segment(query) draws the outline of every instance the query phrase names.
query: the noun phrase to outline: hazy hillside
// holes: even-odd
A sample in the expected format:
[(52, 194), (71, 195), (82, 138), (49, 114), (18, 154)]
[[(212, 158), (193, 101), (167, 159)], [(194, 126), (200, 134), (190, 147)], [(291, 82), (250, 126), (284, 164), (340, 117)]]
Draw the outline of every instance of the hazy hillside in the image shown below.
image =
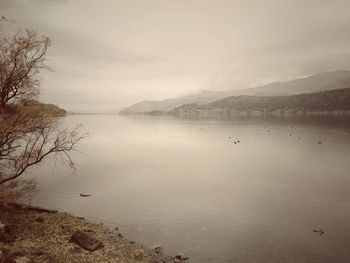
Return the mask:
[(315, 93), (285, 96), (274, 96), (270, 97), (266, 96), (235, 96), (229, 97), (207, 104), (201, 105), (191, 104), (178, 107), (171, 111), (170, 114), (183, 115), (195, 115), (201, 112), (230, 112), (233, 114), (241, 112), (254, 114), (277, 113), (290, 113), (294, 114), (317, 113), (329, 113), (340, 112), (350, 114), (350, 88), (346, 89), (342, 89), (327, 91), (323, 91)]
[(39, 108), (46, 112), (52, 116), (57, 117), (61, 117), (66, 116), (66, 111), (56, 105), (52, 104), (47, 104), (43, 103), (33, 100), (25, 100), (27, 101), (22, 101), (22, 104), (28, 107), (34, 107)]
[(191, 103), (195, 103), (199, 104), (208, 103), (224, 97), (230, 96), (232, 92), (215, 92), (204, 90), (203, 89), (200, 93), (191, 95), (183, 96), (175, 98), (168, 99), (160, 101), (145, 101), (137, 103), (131, 106), (120, 111), (120, 114), (133, 114), (151, 112), (158, 111), (162, 111), (166, 112), (178, 106), (185, 104)]
[(250, 95), (268, 96), (289, 95), (307, 93), (345, 88), (350, 87), (350, 71), (336, 71), (334, 72), (327, 72), (314, 75), (305, 78), (297, 79), (286, 82), (278, 82), (252, 88), (220, 92), (208, 91), (204, 90), (197, 94), (185, 96), (159, 101), (144, 101), (133, 105), (119, 112), (122, 114), (132, 114), (145, 113), (155, 111), (169, 111), (174, 108), (184, 104), (203, 104), (212, 102), (229, 96)]
[(279, 82), (273, 83), (258, 87), (253, 88), (246, 90), (250, 93), (242, 94), (233, 94), (236, 95), (262, 95), (266, 96), (275, 95), (288, 95), (308, 93), (313, 93), (313, 92), (330, 90), (347, 88), (350, 87), (350, 71), (336, 71), (332, 72), (327, 72), (321, 73), (304, 78), (292, 80), (287, 82)]

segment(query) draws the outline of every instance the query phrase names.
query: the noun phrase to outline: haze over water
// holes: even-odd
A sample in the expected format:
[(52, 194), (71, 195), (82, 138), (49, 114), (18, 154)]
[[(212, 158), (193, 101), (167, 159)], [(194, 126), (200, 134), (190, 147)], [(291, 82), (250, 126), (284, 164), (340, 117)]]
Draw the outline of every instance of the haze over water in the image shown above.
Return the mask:
[[(94, 221), (120, 227), (120, 231), (129, 238), (150, 246), (160, 243), (169, 254), (183, 252), (190, 257), (191, 262), (348, 262), (350, 239), (349, 229), (350, 225), (350, 128), (330, 125), (325, 121), (315, 123), (290, 120), (278, 121), (257, 119), (215, 120), (186, 120), (164, 117), (125, 117), (110, 115), (74, 115), (62, 120), (62, 125), (73, 126), (77, 123), (82, 123), (83, 129), (91, 134), (73, 157), (78, 166), (76, 175), (59, 163), (45, 165), (36, 170), (32, 170), (32, 174), (39, 173), (38, 179), (40, 192), (34, 197), (33, 204), (70, 212)], [(322, 235), (312, 231), (320, 228), (326, 232)], [(80, 197), (79, 193), (92, 194), (87, 198)]]

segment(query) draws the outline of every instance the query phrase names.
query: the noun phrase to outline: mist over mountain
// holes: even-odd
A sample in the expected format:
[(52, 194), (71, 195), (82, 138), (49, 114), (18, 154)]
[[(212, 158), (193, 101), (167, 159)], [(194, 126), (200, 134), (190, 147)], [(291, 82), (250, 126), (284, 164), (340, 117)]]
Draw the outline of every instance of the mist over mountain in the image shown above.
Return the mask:
[(137, 114), (158, 111), (169, 111), (181, 105), (188, 104), (204, 104), (208, 103), (231, 96), (249, 95), (260, 96), (270, 96), (291, 95), (307, 93), (346, 88), (350, 87), (350, 71), (342, 70), (341, 71), (325, 72), (306, 77), (283, 82), (277, 82), (251, 88), (228, 91), (217, 92), (213, 91), (203, 90), (197, 94), (190, 95), (158, 101), (143, 101), (130, 106), (119, 112), (122, 114)]
[(274, 96), (251, 96), (249, 95), (233, 96), (218, 100), (211, 103), (199, 105), (197, 104), (189, 104), (180, 106), (168, 112), (173, 115), (182, 116), (208, 117), (223, 116), (246, 115), (262, 115), (266, 114), (283, 115), (289, 114), (296, 115), (315, 115), (325, 114), (348, 115), (350, 114), (350, 88), (340, 89), (294, 95)]

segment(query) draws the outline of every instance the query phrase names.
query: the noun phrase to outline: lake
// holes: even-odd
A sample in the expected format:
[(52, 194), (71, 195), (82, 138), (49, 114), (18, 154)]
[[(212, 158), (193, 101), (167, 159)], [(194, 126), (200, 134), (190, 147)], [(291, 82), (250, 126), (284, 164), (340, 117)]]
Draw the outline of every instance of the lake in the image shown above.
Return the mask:
[[(31, 174), (36, 175), (40, 191), (34, 198), (32, 204), (68, 212), (112, 227), (117, 225), (126, 237), (149, 246), (161, 244), (167, 254), (183, 252), (190, 257), (190, 262), (338, 262), (350, 262), (350, 128), (342, 122), (284, 119), (186, 120), (167, 117), (101, 115), (72, 115), (62, 119), (62, 126), (74, 126), (81, 122), (83, 131), (89, 132), (89, 136), (73, 157), (78, 165), (75, 173), (58, 162), (50, 161), (38, 168), (31, 170)], [(93, 195), (87, 198), (79, 197), (80, 193)], [(312, 230), (324, 230), (323, 236)]]

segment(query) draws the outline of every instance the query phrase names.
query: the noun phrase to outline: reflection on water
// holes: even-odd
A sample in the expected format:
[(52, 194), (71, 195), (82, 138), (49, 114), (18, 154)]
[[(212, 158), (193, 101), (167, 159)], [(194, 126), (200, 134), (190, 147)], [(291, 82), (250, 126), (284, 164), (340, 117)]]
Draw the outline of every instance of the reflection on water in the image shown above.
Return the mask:
[[(81, 149), (83, 153), (73, 154), (79, 166), (77, 176), (59, 164), (42, 166), (37, 170), (40, 192), (34, 200), (34, 204), (65, 211), (110, 225), (117, 225), (127, 237), (147, 245), (162, 244), (168, 253), (184, 252), (191, 257), (191, 262), (349, 262), (350, 228), (350, 128), (344, 126), (345, 120), (337, 123), (321, 120), (304, 121), (295, 119), (281, 120), (268, 119), (204, 120), (185, 120), (162, 117), (70, 116), (63, 121), (65, 125), (83, 124), (83, 129), (91, 133)], [(323, 236), (312, 231), (320, 228), (326, 232)], [(79, 193), (92, 194), (90, 198), (80, 198)]]

